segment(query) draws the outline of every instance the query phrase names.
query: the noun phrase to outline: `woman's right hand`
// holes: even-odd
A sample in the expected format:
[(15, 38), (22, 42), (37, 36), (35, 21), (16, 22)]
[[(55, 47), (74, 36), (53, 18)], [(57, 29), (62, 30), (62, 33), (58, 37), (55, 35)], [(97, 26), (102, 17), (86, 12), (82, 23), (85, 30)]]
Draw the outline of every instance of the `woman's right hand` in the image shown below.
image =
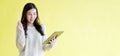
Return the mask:
[(19, 20), (18, 23), (17, 28), (22, 31), (23, 31), (23, 26), (21, 22)]

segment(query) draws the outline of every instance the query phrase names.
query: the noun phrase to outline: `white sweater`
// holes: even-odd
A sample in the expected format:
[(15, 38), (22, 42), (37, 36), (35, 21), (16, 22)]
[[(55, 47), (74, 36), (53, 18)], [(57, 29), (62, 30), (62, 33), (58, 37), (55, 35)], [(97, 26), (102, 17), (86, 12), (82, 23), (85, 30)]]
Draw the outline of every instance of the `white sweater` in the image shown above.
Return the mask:
[(17, 27), (16, 32), (16, 45), (19, 51), (19, 56), (44, 56), (43, 53), (44, 51), (49, 50), (55, 46), (56, 44), (56, 42), (54, 41), (50, 44), (43, 44), (43, 42), (47, 39), (46, 34), (46, 29), (45, 25), (41, 24), (42, 28), (43, 31), (45, 35), (43, 36), (37, 31), (33, 25), (28, 25), (27, 36), (27, 38), (25, 38), (24, 30), (20, 31)]

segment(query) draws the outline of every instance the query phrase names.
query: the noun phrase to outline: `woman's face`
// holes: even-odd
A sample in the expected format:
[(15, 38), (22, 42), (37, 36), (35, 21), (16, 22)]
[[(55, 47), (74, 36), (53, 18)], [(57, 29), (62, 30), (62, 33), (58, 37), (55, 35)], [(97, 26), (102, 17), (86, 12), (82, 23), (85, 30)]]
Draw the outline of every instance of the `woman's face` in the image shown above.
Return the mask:
[(28, 23), (33, 24), (37, 16), (36, 9), (33, 8), (33, 9), (28, 10), (26, 14), (27, 20)]

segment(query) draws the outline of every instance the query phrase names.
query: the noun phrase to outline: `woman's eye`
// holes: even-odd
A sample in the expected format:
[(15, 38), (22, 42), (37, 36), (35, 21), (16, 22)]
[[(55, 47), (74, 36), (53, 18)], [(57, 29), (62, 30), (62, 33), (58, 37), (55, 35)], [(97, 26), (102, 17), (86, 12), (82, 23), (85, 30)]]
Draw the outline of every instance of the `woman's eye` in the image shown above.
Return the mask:
[(36, 15), (36, 13), (33, 14)]
[(28, 15), (31, 15), (29, 12)]

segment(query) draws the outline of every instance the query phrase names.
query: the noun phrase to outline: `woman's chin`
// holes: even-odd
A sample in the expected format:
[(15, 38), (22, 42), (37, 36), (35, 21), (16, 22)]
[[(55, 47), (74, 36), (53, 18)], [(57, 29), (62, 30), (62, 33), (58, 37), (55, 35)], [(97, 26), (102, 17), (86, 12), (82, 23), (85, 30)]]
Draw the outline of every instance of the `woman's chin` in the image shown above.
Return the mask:
[(35, 22), (31, 21), (28, 23), (32, 24)]

